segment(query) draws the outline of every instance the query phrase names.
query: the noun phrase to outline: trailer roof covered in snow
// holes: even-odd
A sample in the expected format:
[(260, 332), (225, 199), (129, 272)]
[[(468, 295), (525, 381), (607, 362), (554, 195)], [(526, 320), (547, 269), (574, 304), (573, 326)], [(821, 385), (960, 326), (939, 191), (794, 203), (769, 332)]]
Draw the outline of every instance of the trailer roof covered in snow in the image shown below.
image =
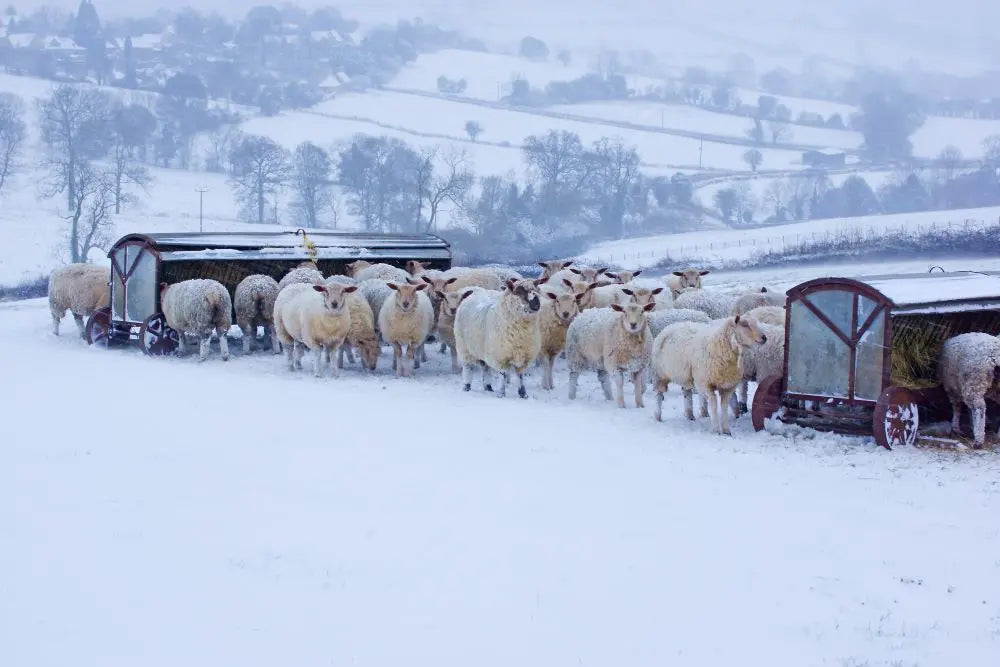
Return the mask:
[(812, 280), (791, 288), (787, 293), (790, 298), (795, 299), (806, 293), (820, 289), (840, 289), (847, 291), (869, 292), (868, 296), (873, 296), (889, 304), (892, 314), (927, 314), (1000, 309), (1000, 274), (975, 272), (936, 273), (867, 276), (855, 279), (834, 277)]
[[(138, 242), (156, 250), (160, 255), (161, 261), (176, 261), (196, 259), (234, 260), (245, 259), (303, 259), (311, 256), (317, 259), (406, 259), (415, 257), (447, 259), (451, 257), (450, 246), (446, 241), (432, 234), (407, 235), (403, 234), (379, 234), (302, 229), (270, 232), (229, 232), (130, 234), (118, 240), (114, 247)], [(313, 246), (315, 252), (305, 246), (303, 234)]]

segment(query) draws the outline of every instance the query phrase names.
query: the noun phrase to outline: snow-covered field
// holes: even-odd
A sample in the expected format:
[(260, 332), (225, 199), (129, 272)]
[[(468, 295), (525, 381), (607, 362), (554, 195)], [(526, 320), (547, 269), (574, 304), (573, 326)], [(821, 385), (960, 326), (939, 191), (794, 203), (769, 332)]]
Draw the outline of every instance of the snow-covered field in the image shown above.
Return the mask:
[[(649, 408), (621, 410), (601, 399), (596, 381), (587, 376), (577, 402), (567, 402), (562, 368), (549, 395), (530, 377), (528, 401), (462, 392), (437, 351), (412, 380), (390, 377), (384, 355), (376, 377), (345, 369), (342, 378), (316, 380), (307, 372), (290, 374), (279, 359), (265, 353), (228, 362), (144, 358), (138, 350), (92, 350), (73, 336), (52, 337), (44, 300), (0, 304), (0, 365), (5, 371), (4, 443), (0, 448), (0, 518), (5, 544), (0, 557), (0, 665), (206, 665), (382, 665), (408, 663), (447, 665), (655, 665), (668, 658), (683, 665), (992, 665), (1000, 648), (999, 461), (995, 453), (876, 449), (872, 442), (787, 427), (756, 435), (743, 417), (733, 438), (710, 435), (705, 420), (686, 422), (678, 393), (668, 395), (664, 423), (653, 422)], [(771, 273), (771, 285), (789, 277)]]
[[(791, 112), (793, 118), (797, 118), (801, 112), (821, 113), (825, 119), (838, 112), (846, 124), (852, 114), (857, 112), (857, 108), (851, 105), (832, 101), (783, 95), (775, 95), (766, 91), (744, 88), (737, 88), (736, 93), (744, 104), (757, 105), (760, 95), (775, 97), (778, 103), (787, 107)], [(800, 130), (799, 126), (795, 126), (795, 131)]]
[(638, 267), (654, 265), (667, 255), (689, 259), (699, 259), (707, 261), (750, 259), (756, 253), (771, 250), (779, 251), (787, 246), (795, 246), (813, 239), (822, 239), (827, 235), (853, 231), (877, 234), (887, 230), (912, 229), (916, 234), (921, 229), (933, 226), (997, 224), (1000, 214), (1000, 206), (972, 209), (815, 220), (749, 229), (709, 230), (642, 237), (598, 243), (579, 256), (583, 261), (625, 264)]
[(927, 118), (923, 126), (917, 130), (911, 138), (915, 155), (923, 157), (937, 157), (941, 150), (949, 145), (956, 146), (965, 158), (981, 158), (984, 153), (984, 140), (993, 136), (1000, 136), (1000, 120), (953, 118), (932, 116)]

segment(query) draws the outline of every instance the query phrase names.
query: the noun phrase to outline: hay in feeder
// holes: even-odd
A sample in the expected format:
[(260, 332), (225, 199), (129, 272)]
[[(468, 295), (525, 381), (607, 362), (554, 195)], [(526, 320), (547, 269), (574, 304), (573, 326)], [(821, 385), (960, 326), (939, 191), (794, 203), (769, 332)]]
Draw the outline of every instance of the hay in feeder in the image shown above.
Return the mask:
[(1000, 311), (973, 311), (956, 313), (898, 316), (892, 317), (892, 348), (890, 354), (890, 381), (892, 385), (916, 389), (932, 387), (939, 384), (937, 377), (937, 364), (941, 349), (945, 341), (954, 336), (970, 332), (984, 332), (993, 335), (1000, 335)]

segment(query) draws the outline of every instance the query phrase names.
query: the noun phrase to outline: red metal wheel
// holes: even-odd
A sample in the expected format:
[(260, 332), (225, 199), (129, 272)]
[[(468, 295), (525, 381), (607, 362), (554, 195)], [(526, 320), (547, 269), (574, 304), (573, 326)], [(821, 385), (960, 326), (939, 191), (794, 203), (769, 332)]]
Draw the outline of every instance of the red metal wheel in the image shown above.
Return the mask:
[(109, 346), (111, 322), (111, 313), (110, 306), (96, 310), (89, 318), (85, 326), (85, 334), (88, 344), (105, 347)]
[(152, 356), (161, 356), (173, 354), (178, 348), (180, 341), (178, 332), (167, 326), (165, 318), (162, 314), (158, 313), (147, 318), (142, 324), (139, 337), (140, 346), (145, 354)]
[(771, 375), (759, 382), (751, 406), (751, 422), (756, 432), (764, 429), (766, 420), (773, 417), (781, 408), (781, 397), (782, 375)]
[(891, 450), (895, 446), (916, 444), (919, 426), (919, 413), (916, 395), (910, 390), (903, 387), (891, 386), (882, 392), (875, 407), (873, 419), (873, 431), (876, 444)]

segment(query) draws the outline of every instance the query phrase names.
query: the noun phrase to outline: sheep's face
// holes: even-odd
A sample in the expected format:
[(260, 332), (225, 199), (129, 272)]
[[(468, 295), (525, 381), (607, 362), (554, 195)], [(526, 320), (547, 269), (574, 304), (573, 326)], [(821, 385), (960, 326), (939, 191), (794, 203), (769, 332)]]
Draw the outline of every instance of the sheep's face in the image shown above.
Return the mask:
[(650, 304), (656, 305), (655, 297), (663, 292), (664, 288), (657, 288), (651, 289), (642, 287), (636, 288), (623, 288), (622, 292), (629, 297), (630, 302), (643, 306)]
[(702, 288), (702, 282), (701, 277), (710, 273), (707, 270), (703, 271), (696, 269), (685, 269), (687, 270), (673, 272), (673, 275), (680, 278), (680, 289), (693, 288)]
[(443, 299), (445, 294), (449, 293), (449, 287), (459, 279), (456, 277), (446, 278), (431, 278), (427, 276), (421, 276), (421, 280), (429, 287), (429, 295), (436, 301)]
[(507, 292), (515, 298), (518, 305), (523, 312), (527, 314), (537, 313), (541, 305), (538, 288), (533, 280), (525, 279), (516, 281), (511, 279), (507, 281), (506, 288)]
[(429, 267), (430, 263), (425, 263), (414, 260), (408, 260), (405, 265), (406, 271), (415, 276), (423, 272)]
[(589, 283), (595, 282), (599, 276), (607, 271), (607, 268), (587, 268), (581, 269), (575, 268), (571, 268), (570, 271)]
[(359, 288), (355, 285), (345, 285), (337, 283), (333, 283), (328, 285), (314, 285), (313, 289), (318, 292), (323, 296), (325, 308), (332, 313), (337, 313), (343, 310), (347, 299), (346, 295), (355, 291)]
[(543, 281), (547, 280), (560, 271), (570, 266), (573, 262), (572, 260), (568, 261), (556, 260), (549, 260), (551, 261), (538, 262), (538, 264), (543, 270), (541, 277), (542, 282)]
[(592, 290), (599, 285), (595, 282), (589, 282), (582, 280), (572, 281), (568, 279), (563, 279), (564, 286), (572, 292), (576, 299), (580, 310), (583, 310), (592, 307), (594, 303), (594, 296)]
[(576, 294), (563, 292), (559, 293), (551, 291), (545, 291), (544, 295), (546, 299), (551, 305), (558, 321), (567, 326), (576, 316), (580, 311), (578, 298)]
[(605, 276), (614, 280), (619, 284), (627, 284), (642, 273), (641, 269), (636, 271), (624, 271), (612, 273), (613, 272), (605, 272)]
[(381, 351), (377, 338), (374, 338), (358, 341), (358, 346), (364, 366), (369, 370), (374, 371), (377, 365), (377, 361)]
[(736, 340), (737, 344), (746, 347), (763, 344), (767, 342), (767, 337), (760, 329), (758, 324), (754, 318), (750, 317), (735, 316), (734, 320)]
[(395, 291), (395, 305), (398, 310), (406, 313), (413, 312), (417, 307), (419, 296), (417, 293), (424, 290), (428, 287), (426, 283), (416, 284), (398, 284), (389, 282), (387, 286)]
[(345, 268), (346, 275), (353, 277), (360, 271), (365, 268), (371, 266), (371, 263), (364, 260), (359, 260), (347, 264)]
[(655, 303), (641, 305), (634, 303), (629, 303), (624, 305), (616, 304), (612, 304), (611, 308), (617, 312), (621, 313), (621, 319), (622, 325), (626, 332), (633, 334), (637, 334), (643, 331), (646, 327), (648, 323), (648, 318), (647, 313), (651, 311), (655, 308)]
[(473, 294), (475, 290), (467, 289), (460, 292), (447, 292), (442, 294), (441, 309), (442, 314), (451, 317), (455, 316), (458, 308), (463, 300)]

